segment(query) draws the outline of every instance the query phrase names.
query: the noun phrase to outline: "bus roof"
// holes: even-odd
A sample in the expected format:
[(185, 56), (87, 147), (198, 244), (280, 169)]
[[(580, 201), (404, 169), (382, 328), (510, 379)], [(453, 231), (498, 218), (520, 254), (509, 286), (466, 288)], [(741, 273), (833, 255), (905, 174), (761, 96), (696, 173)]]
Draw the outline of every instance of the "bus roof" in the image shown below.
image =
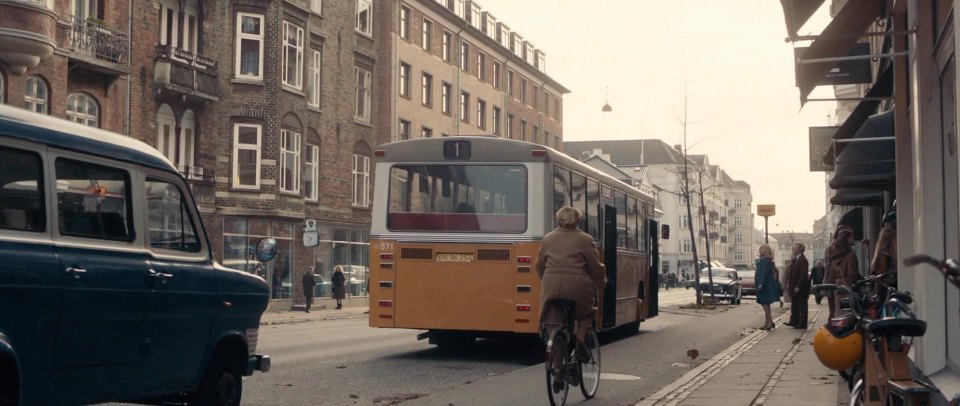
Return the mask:
[(62, 149), (76, 151), (145, 165), (166, 171), (178, 172), (166, 158), (150, 145), (130, 137), (104, 130), (6, 105), (0, 105), (0, 134), (7, 136), (49, 145)]
[[(629, 194), (652, 204), (656, 201), (654, 197), (605, 173), (559, 151), (543, 145), (491, 136), (453, 136), (436, 138), (423, 138), (393, 142), (379, 146), (376, 150), (384, 154), (376, 158), (377, 162), (445, 163), (502, 162), (553, 162), (608, 185), (613, 185), (630, 190)], [(466, 140), (471, 142), (471, 157), (466, 160), (451, 160), (444, 157), (443, 145), (446, 141)], [(547, 159), (533, 156), (533, 151), (547, 151)]]

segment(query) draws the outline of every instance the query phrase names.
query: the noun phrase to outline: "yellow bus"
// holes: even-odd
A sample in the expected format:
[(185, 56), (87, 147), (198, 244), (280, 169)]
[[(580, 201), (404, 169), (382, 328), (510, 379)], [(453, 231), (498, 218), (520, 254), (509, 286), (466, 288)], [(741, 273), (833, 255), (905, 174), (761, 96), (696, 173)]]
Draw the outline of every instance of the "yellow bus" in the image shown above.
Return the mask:
[(539, 281), (534, 265), (542, 237), (555, 227), (554, 212), (563, 205), (572, 205), (585, 213), (580, 228), (594, 237), (607, 271), (609, 283), (601, 292), (597, 324), (602, 331), (620, 327), (636, 332), (641, 321), (657, 315), (658, 228), (654, 216), (653, 197), (556, 150), (536, 144), (494, 137), (464, 136), (408, 140), (386, 144), (375, 150), (375, 183), (370, 240), (370, 327), (428, 330), (419, 336), (441, 346), (469, 343), (478, 337), (509, 333), (532, 334), (539, 332)]

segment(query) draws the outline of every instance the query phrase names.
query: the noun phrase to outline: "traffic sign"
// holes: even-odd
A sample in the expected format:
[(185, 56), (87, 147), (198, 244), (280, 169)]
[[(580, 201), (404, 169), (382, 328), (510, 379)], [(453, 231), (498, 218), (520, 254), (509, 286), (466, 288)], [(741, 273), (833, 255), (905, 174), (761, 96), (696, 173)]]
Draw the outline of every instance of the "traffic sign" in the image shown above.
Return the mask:
[(771, 204), (764, 205), (757, 205), (757, 215), (765, 217), (774, 216), (776, 212), (775, 205)]

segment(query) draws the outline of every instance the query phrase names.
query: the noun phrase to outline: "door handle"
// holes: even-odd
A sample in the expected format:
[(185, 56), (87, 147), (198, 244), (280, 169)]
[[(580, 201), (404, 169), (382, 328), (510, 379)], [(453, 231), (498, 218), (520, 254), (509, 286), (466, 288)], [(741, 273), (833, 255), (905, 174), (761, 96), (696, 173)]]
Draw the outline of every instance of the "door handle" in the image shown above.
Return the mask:
[(75, 279), (79, 279), (81, 275), (86, 273), (87, 271), (84, 269), (76, 267), (68, 267), (65, 269), (65, 273), (72, 275)]
[(152, 269), (148, 269), (148, 276), (152, 278), (157, 279), (162, 283), (166, 283), (167, 278), (168, 279), (173, 278), (174, 275), (169, 273), (158, 272)]

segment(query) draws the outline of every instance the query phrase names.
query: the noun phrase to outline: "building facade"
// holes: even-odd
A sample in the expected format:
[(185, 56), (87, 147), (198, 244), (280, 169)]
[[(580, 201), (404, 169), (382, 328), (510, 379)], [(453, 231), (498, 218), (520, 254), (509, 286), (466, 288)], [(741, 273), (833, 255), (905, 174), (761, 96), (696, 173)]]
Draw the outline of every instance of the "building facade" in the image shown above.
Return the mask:
[(377, 26), (384, 28), (376, 35), (385, 68), (378, 73), (375, 83), (392, 97), (377, 98), (380, 111), (385, 112), (378, 119), (377, 128), (389, 129), (390, 140), (457, 135), (490, 135), (542, 144), (560, 149), (562, 142), (562, 97), (569, 91), (546, 74), (546, 55), (488, 11), (484, 11), (478, 3), (467, 0), (393, 0), (376, 3), (386, 8), (376, 16)]

